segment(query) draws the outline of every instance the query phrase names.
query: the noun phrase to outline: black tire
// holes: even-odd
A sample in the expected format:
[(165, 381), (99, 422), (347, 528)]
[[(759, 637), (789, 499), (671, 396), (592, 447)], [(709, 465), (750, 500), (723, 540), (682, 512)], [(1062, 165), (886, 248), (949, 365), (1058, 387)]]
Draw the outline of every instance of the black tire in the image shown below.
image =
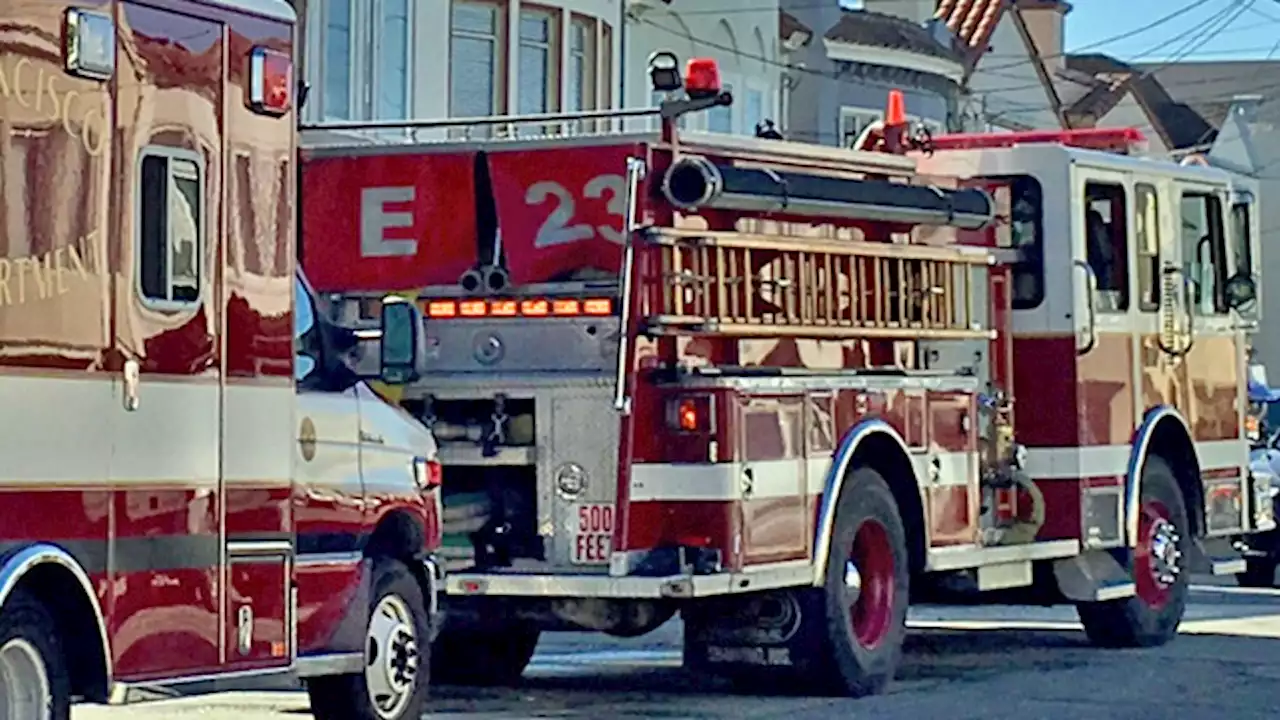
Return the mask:
[(527, 624), (516, 624), (499, 629), (445, 628), (437, 639), (433, 651), (433, 677), (441, 684), (469, 686), (507, 686), (517, 684), (535, 653), (541, 631), (535, 626)]
[[(910, 571), (905, 529), (896, 501), (885, 479), (873, 469), (864, 467), (852, 471), (838, 501), (823, 590), (826, 625), (826, 643), (829, 656), (827, 685), (830, 692), (859, 697), (882, 692), (893, 678), (900, 660), (906, 632), (905, 621), (909, 603)], [(851, 608), (846, 587), (846, 565), (851, 559), (861, 566), (861, 591)]]
[[(1189, 589), (1189, 577), (1183, 566), (1184, 559), (1190, 557), (1191, 532), (1185, 502), (1175, 476), (1164, 458), (1149, 456), (1146, 461), (1142, 477), (1139, 536), (1136, 549), (1130, 554), (1129, 563), (1138, 592), (1132, 597), (1102, 602), (1078, 603), (1077, 608), (1080, 619), (1091, 642), (1100, 647), (1152, 647), (1165, 644), (1175, 637), (1185, 611)], [(1177, 536), (1172, 538), (1172, 548), (1177, 550), (1171, 561), (1175, 571), (1160, 580), (1161, 554), (1151, 552), (1158, 547), (1169, 547), (1169, 529)]]
[[(365, 673), (313, 678), (307, 682), (312, 712), (317, 720), (416, 720), (422, 716), (430, 684), (430, 643), (431, 621), (422, 589), (417, 579), (403, 562), (390, 559), (375, 560), (366, 652), (366, 668)], [(394, 648), (388, 669), (392, 677), (376, 675), (387, 661), (387, 647)], [(371, 693), (370, 686), (379, 682), (397, 692)], [(414, 637), (408, 637), (410, 628)]]
[[(69, 720), (71, 692), (68, 670), (55, 623), (47, 611), (37, 602), (20, 589), (10, 596), (0, 612), (0, 653), (19, 651), (36, 660), (43, 668), (30, 665), (31, 669), (40, 674), (48, 685), (50, 704), (47, 716), (37, 716), (32, 720)], [(0, 706), (17, 690), (30, 688), (5, 688), (0, 675)], [(0, 707), (0, 715), (8, 708)]]
[(1275, 584), (1275, 579), (1277, 567), (1277, 559), (1270, 557), (1248, 558), (1245, 572), (1236, 575), (1237, 582), (1240, 587), (1253, 588), (1273, 588)]

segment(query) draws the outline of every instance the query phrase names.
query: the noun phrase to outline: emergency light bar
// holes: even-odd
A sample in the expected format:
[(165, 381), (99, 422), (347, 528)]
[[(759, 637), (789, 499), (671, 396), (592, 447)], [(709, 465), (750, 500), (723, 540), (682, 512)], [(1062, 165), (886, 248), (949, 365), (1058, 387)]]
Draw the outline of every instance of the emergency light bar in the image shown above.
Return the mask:
[(1083, 129), (1002, 133), (983, 133), (939, 135), (932, 138), (932, 147), (935, 151), (950, 150), (1000, 149), (1023, 145), (1046, 144), (1060, 144), (1065, 146), (1127, 154), (1145, 148), (1147, 140), (1144, 134), (1136, 128), (1089, 128)]
[(574, 298), (537, 298), (533, 299), (494, 299), (428, 300), (422, 302), (422, 310), (428, 318), (439, 319), (474, 318), (509, 318), (518, 317), (531, 318), (556, 317), (609, 316), (614, 314), (613, 299), (605, 298), (578, 299)]

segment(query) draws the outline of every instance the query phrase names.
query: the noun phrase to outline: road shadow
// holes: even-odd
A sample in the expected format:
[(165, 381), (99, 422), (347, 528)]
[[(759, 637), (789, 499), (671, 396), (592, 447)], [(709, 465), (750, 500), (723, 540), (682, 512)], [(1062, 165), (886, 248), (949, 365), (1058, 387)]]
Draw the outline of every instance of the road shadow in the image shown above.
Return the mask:
[[(782, 687), (757, 683), (747, 685), (724, 678), (693, 675), (677, 666), (648, 667), (611, 664), (598, 668), (584, 665), (580, 673), (531, 676), (513, 688), (474, 688), (438, 686), (434, 694), (433, 713), (476, 712), (476, 706), (511, 701), (521, 694), (529, 698), (553, 699), (573, 707), (581, 704), (572, 697), (581, 693), (583, 702), (593, 706), (639, 699), (734, 695), (767, 698), (805, 698), (804, 689), (795, 683)], [(928, 630), (912, 632), (907, 638), (895, 685), (947, 682), (975, 682), (1008, 673), (1039, 669), (1056, 670), (1084, 665), (1096, 651), (1089, 646), (1082, 633), (1064, 631), (999, 630), (966, 631)]]
[[(878, 718), (949, 717), (948, 708), (1003, 708), (998, 698), (1017, 697), (1018, 717), (1059, 718), (1130, 718), (1144, 716), (1151, 701), (1144, 688), (1160, 679), (1170, 696), (1161, 698), (1161, 707), (1188, 709), (1187, 717), (1260, 717), (1274, 705), (1266, 678), (1280, 678), (1280, 640), (1229, 635), (1183, 635), (1166, 647), (1140, 650), (1108, 650), (1091, 647), (1082, 632), (1065, 630), (915, 630), (908, 638), (897, 678), (886, 695), (862, 700), (805, 696), (794, 689), (736, 685), (722, 679), (693, 676), (678, 667), (585, 666), (576, 674), (531, 677), (512, 688), (437, 687), (427, 718), (448, 718), (470, 713), (489, 713), (507, 717), (606, 718), (671, 720), (689, 718), (716, 720), (802, 719), (847, 716), (862, 710)], [(985, 720), (1014, 716), (998, 713)], [(1134, 681), (1116, 684), (1117, 676)]]

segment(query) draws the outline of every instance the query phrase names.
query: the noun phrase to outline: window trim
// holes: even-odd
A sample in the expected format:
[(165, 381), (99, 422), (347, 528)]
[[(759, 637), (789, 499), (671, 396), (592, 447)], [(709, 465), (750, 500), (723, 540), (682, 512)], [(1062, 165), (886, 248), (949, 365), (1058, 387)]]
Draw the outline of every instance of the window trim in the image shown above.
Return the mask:
[[(1204, 209), (1204, 218), (1209, 227), (1211, 262), (1215, 249), (1215, 239), (1219, 245), (1219, 262), (1214, 262), (1213, 313), (1205, 317), (1202, 312), (1204, 302), (1203, 289), (1199, 288), (1195, 311), (1200, 317), (1219, 318), (1229, 316), (1231, 311), (1225, 301), (1225, 285), (1231, 274), (1228, 266), (1227, 211), (1224, 207), (1226, 199), (1218, 189), (1186, 184), (1178, 186), (1178, 200), (1179, 246), (1183, 252), (1182, 265), (1185, 269), (1199, 265), (1198, 245), (1192, 249), (1189, 258), (1181, 228), (1183, 203), (1188, 198), (1196, 198)], [(1199, 281), (1199, 272), (1194, 278)], [(1217, 237), (1212, 237), (1216, 229)]]
[[(1137, 281), (1137, 307), (1140, 313), (1158, 313), (1161, 308), (1162, 283), (1161, 276), (1162, 270), (1163, 228), (1160, 220), (1161, 202), (1159, 189), (1152, 182), (1135, 182), (1133, 186), (1134, 233), (1134, 255), (1135, 261), (1134, 276)], [(1152, 236), (1155, 246), (1154, 254), (1145, 253), (1145, 247), (1149, 238), (1138, 238), (1139, 208), (1139, 199), (1145, 195), (1149, 197), (1154, 206), (1152, 211), (1155, 221), (1154, 227), (1146, 229)], [(1149, 303), (1145, 296), (1147, 288), (1143, 287), (1141, 268), (1144, 263), (1149, 263), (1151, 268), (1151, 287), (1152, 299)]]
[[(1035, 311), (1041, 309), (1047, 297), (1047, 287), (1045, 225), (1045, 197), (1043, 185), (1035, 175), (1028, 173), (984, 177), (985, 180), (1007, 184), (1010, 192), (1010, 213), (1015, 202), (1015, 185), (1020, 182), (1030, 182), (1038, 195), (1035, 214), (1032, 220), (1034, 242), (1028, 246), (1018, 246), (1014, 248), (1018, 253), (1018, 258), (1010, 267), (1010, 277), (1015, 280), (1020, 268), (1029, 268), (1036, 280), (1035, 291), (1031, 298), (1023, 299), (1018, 298), (1016, 285), (1012, 285), (1010, 295), (1011, 309), (1016, 312)], [(1034, 251), (1029, 260), (1022, 251), (1024, 247), (1033, 247)]]
[[(563, 107), (569, 112), (583, 112), (600, 109), (601, 100), (598, 92), (602, 67), (600, 49), (601, 21), (590, 16), (575, 12), (567, 12), (568, 21), (565, 25), (564, 59), (566, 67), (563, 73), (562, 84), (564, 91), (564, 100)], [(576, 98), (570, 97), (570, 78), (573, 61), (578, 54), (573, 47), (573, 35), (578, 26), (583, 29), (584, 47), (581, 54), (583, 77), (579, 84), (584, 96), (580, 107), (569, 110), (576, 102)]]
[[(1091, 201), (1101, 199), (1114, 203), (1118, 197), (1121, 203), (1122, 235), (1123, 246), (1112, 261), (1122, 265), (1116, 279), (1122, 286), (1114, 290), (1105, 290), (1100, 287), (1094, 297), (1096, 313), (1115, 316), (1128, 314), (1133, 304), (1133, 285), (1131, 281), (1135, 274), (1129, 263), (1133, 227), (1129, 227), (1129, 213), (1132, 200), (1129, 188), (1123, 180), (1090, 176), (1084, 178), (1082, 200), (1084, 204), (1086, 215), (1081, 221), (1084, 238), (1085, 262), (1089, 263), (1089, 228), (1087, 219)], [(1118, 293), (1118, 304), (1114, 308), (1101, 302), (1104, 292)], [(1099, 189), (1108, 194), (1103, 198), (1091, 196), (1090, 189)], [(1107, 222), (1109, 230), (1115, 217), (1114, 209)], [(1114, 252), (1115, 236), (1109, 238)]]
[(360, 103), (356, 90), (358, 58), (358, 7), (357, 0), (352, 0), (348, 6), (347, 29), (348, 41), (347, 46), (348, 65), (346, 69), (347, 103), (347, 116), (343, 117), (328, 112), (329, 96), (326, 86), (330, 71), (327, 55), (329, 44), (328, 28), (333, 6), (330, 2), (315, 2), (318, 17), (317, 38), (319, 67), (318, 72), (320, 95), (316, 113), (321, 120), (351, 120), (356, 114), (355, 110)]
[[(463, 116), (455, 114), (453, 104), (453, 54), (456, 37), (460, 36), (491, 40), (494, 48), (493, 63), (493, 81), (492, 116), (501, 116), (507, 114), (508, 102), (510, 40), (509, 15), (509, 3), (502, 0), (450, 0), (448, 7), (448, 44), (447, 49), (448, 73), (446, 79), (446, 115), (451, 118), (458, 118)], [(495, 32), (491, 37), (468, 31), (457, 31), (454, 26), (454, 11), (460, 5), (484, 5), (495, 9)]]
[[(526, 13), (543, 16), (547, 23), (547, 40), (543, 43), (535, 43), (529, 40), (529, 47), (545, 51), (547, 58), (547, 75), (543, 83), (543, 97), (546, 108), (543, 112), (533, 114), (556, 113), (562, 107), (561, 100), (562, 88), (564, 84), (563, 71), (566, 48), (563, 42), (566, 12), (560, 9), (537, 4), (520, 2), (517, 20), (517, 30), (514, 42), (507, 48), (508, 52), (514, 50), (515, 56), (514, 67), (519, 68), (521, 51), (525, 48), (526, 39), (519, 33), (519, 26), (523, 21)], [(516, 77), (516, 108), (519, 115), (520, 99), (520, 78)]]
[(417, 47), (414, 41), (416, 22), (416, 9), (417, 3), (413, 0), (405, 0), (405, 85), (404, 89), (405, 107), (405, 114), (403, 118), (379, 118), (378, 109), (383, 84), (381, 54), (384, 43), (385, 12), (387, 0), (374, 0), (370, 5), (370, 16), (368, 38), (369, 45), (368, 49), (369, 63), (367, 70), (369, 93), (367, 114), (370, 119), (382, 119), (386, 120), (409, 119), (414, 117), (414, 74), (417, 57)]
[[(133, 239), (133, 289), (141, 305), (150, 309), (172, 312), (195, 309), (203, 305), (206, 286), (206, 274), (204, 253), (208, 238), (206, 185), (207, 171), (205, 160), (201, 154), (191, 150), (159, 145), (143, 146), (136, 159), (134, 168)], [(157, 157), (166, 159), (166, 180), (172, 178), (171, 162), (176, 159), (190, 162), (196, 166), (201, 203), (197, 220), (197, 232), (195, 254), (197, 287), (195, 300), (156, 299), (147, 295), (143, 287), (142, 263), (144, 250), (142, 173), (145, 160), (150, 157)], [(171, 297), (173, 286), (172, 255), (166, 255), (166, 291)], [(168, 234), (168, 225), (166, 222), (166, 253), (172, 253), (172, 239)], [(169, 199), (170, 188), (166, 182), (166, 203)]]

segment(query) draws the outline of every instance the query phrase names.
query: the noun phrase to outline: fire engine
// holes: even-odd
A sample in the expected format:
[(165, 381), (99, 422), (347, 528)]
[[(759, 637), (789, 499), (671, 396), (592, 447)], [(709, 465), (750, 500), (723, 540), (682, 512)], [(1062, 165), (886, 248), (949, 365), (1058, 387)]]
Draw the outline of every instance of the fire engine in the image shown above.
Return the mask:
[(638, 636), (682, 615), (687, 666), (742, 677), (796, 680), (817, 690), (858, 696), (882, 691), (898, 663), (909, 601), (1074, 604), (1089, 638), (1102, 646), (1152, 646), (1171, 640), (1184, 614), (1190, 572), (1235, 573), (1244, 565), (1236, 544), (1273, 526), (1270, 473), (1250, 471), (1243, 426), (1245, 338), (1236, 316), (1255, 303), (1256, 211), (1244, 182), (1220, 171), (1142, 158), (1135, 130), (927, 137), (906, 125), (900, 94), (891, 95), (888, 114), (849, 150), (778, 140), (679, 131), (682, 114), (729, 103), (712, 61), (690, 60), (683, 81), (670, 54), (654, 55), (654, 88), (669, 95), (657, 110), (660, 131), (616, 131), (610, 112), (419, 123), (326, 123), (303, 129), (302, 263), (344, 323), (372, 322), (377, 299), (391, 290), (420, 300), (432, 353), (428, 373), (404, 387), (399, 401), (434, 430), (444, 468), (445, 624), (436, 646), (436, 680), (496, 684), (520, 676), (542, 631), (572, 629)]
[(330, 323), (328, 309), (295, 268), (296, 138), (291, 57), (296, 15), (285, 0), (60, 3), (49, 0), (3, 0), (0, 29), (0, 530), (0, 718), (66, 720), (74, 701), (118, 703), (267, 674), (306, 679), (318, 718), (395, 720), (421, 716), (440, 571), (430, 552), (440, 545), (439, 466), (428, 428), (375, 393), (354, 367), (361, 350), (379, 366), (373, 375), (391, 384), (414, 379), (426, 355), (421, 312), (412, 303), (389, 297), (379, 327), (360, 332)]

